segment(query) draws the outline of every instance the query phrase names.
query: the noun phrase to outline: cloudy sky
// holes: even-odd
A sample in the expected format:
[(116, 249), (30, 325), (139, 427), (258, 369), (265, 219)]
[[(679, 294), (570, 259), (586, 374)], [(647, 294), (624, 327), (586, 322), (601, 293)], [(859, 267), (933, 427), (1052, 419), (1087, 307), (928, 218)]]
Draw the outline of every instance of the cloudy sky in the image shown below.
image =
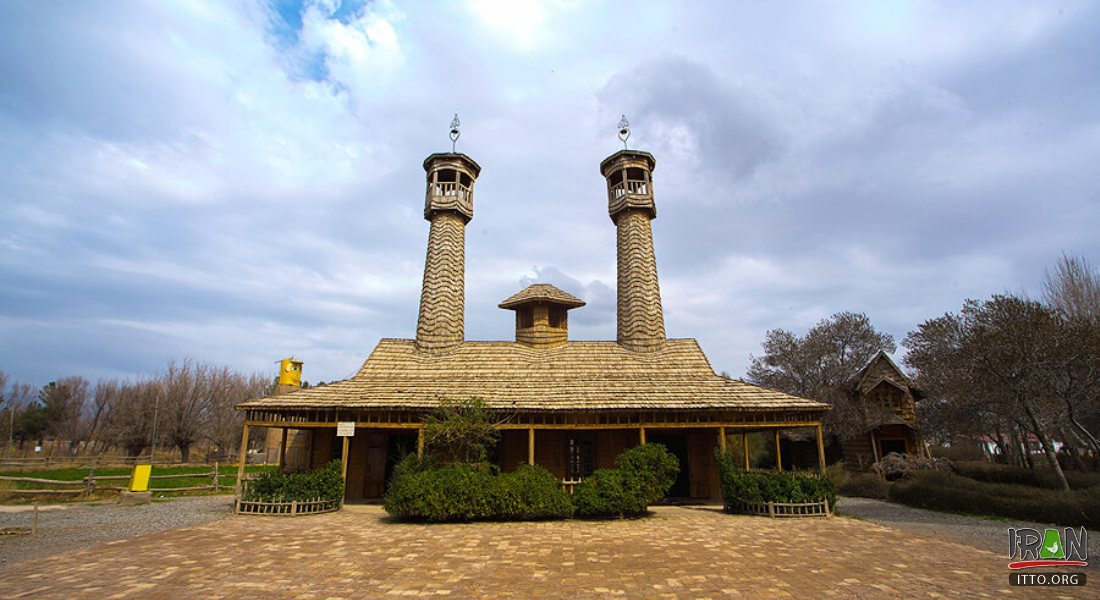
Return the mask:
[(275, 1), (267, 3), (12, 0), (0, 5), (0, 370), (35, 386), (72, 373), (94, 379), (155, 373), (169, 360), (190, 357), (274, 375), (274, 361), (290, 354), (305, 360), (305, 379), (331, 381), (352, 374), (381, 337), (414, 336), (428, 224), (423, 219), (423, 157), (450, 148), (446, 127), (457, 111), (463, 126), (458, 148), (483, 165), (467, 236), (467, 339), (512, 339), (514, 316), (495, 305), (530, 282), (549, 281), (589, 302), (570, 319), (572, 339), (615, 339), (615, 240), (598, 162), (619, 148), (615, 126), (624, 112), (634, 128), (630, 143), (657, 156), (654, 234), (669, 336), (698, 338), (716, 368), (740, 376), (769, 328), (801, 332), (842, 309), (866, 312), (876, 326), (900, 339), (920, 322), (999, 291), (1038, 294), (1043, 274), (1064, 251), (1100, 261), (1100, 3), (1079, 2), (608, 2), (518, 0), (451, 2)]

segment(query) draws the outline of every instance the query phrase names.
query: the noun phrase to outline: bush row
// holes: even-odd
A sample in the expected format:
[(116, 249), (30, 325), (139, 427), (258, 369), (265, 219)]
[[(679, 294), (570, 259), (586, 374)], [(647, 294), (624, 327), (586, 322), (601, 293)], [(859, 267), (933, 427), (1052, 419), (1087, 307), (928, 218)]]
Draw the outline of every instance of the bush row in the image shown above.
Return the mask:
[(455, 464), (439, 466), (411, 455), (398, 465), (391, 483), (385, 495), (384, 509), (394, 516), (435, 522), (485, 520), (523, 520), (565, 518), (571, 514), (572, 508), (568, 497), (560, 488), (560, 484), (553, 475), (541, 467), (524, 465), (511, 473), (499, 474), (496, 467), (487, 463), (473, 464)]
[(660, 445), (650, 444), (625, 451), (616, 461), (616, 468), (598, 470), (578, 484), (571, 499), (561, 488), (559, 481), (548, 471), (538, 466), (522, 465), (514, 472), (501, 474), (495, 466), (486, 463), (474, 464), (461, 463), (442, 465), (411, 455), (398, 465), (385, 496), (385, 510), (394, 516), (434, 522), (449, 521), (559, 519), (576, 515), (589, 517), (622, 516), (643, 514), (649, 505), (663, 497), (674, 481), (679, 469), (678, 460)]
[(244, 499), (248, 500), (281, 502), (304, 501), (319, 499), (334, 501), (342, 500), (344, 493), (341, 464), (340, 460), (334, 460), (325, 467), (311, 471), (302, 472), (269, 471), (261, 474), (247, 485), (247, 492)]
[(736, 463), (732, 454), (728, 452), (717, 452), (720, 475), (721, 493), (727, 505), (739, 502), (745, 503), (768, 502), (797, 503), (816, 502), (827, 500), (831, 508), (835, 508), (836, 498), (836, 489), (830, 479), (794, 473), (758, 472), (744, 472)]
[(859, 473), (851, 476), (839, 489), (840, 493), (847, 496), (880, 499), (887, 499), (890, 484), (877, 474), (871, 473)]
[(1070, 526), (1084, 526), (1092, 528), (1100, 526), (1100, 487), (1068, 493), (1023, 485), (985, 483), (950, 473), (929, 471), (917, 473), (912, 479), (894, 482), (889, 489), (889, 499), (920, 508), (996, 516)]
[[(1015, 465), (992, 464), (985, 461), (961, 461), (954, 464), (954, 471), (963, 476), (983, 482), (994, 483), (1017, 484), (1056, 490), (1060, 489), (1060, 485), (1054, 472), (1048, 468), (1031, 469)], [(1100, 485), (1100, 473), (1093, 472), (1063, 471), (1071, 488), (1075, 490), (1081, 490), (1091, 487)]]

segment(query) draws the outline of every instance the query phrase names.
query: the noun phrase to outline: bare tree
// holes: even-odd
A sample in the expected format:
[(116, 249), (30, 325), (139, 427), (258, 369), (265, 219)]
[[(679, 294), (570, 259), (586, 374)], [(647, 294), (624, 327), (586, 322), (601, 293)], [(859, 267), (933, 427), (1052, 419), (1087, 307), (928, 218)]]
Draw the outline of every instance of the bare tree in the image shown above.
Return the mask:
[(761, 357), (752, 356), (747, 378), (752, 383), (831, 404), (835, 409), (825, 416), (824, 424), (831, 434), (846, 437), (864, 433), (890, 417), (890, 413), (878, 406), (851, 400), (846, 383), (880, 350), (892, 353), (897, 348), (891, 335), (876, 331), (868, 317), (863, 313), (841, 312), (819, 322), (802, 338), (789, 331), (778, 329), (767, 332), (763, 345), (765, 354)]
[[(918, 370), (917, 381), (930, 395), (953, 404), (957, 414), (968, 412), (983, 413), (1015, 424), (1038, 439), (1047, 460), (1064, 490), (1069, 491), (1069, 487), (1056, 456), (1050, 434), (1057, 429), (1061, 408), (1054, 374), (1062, 370), (1068, 348), (1062, 320), (1051, 310), (1039, 303), (1012, 296), (996, 296), (985, 302), (968, 300), (958, 315), (950, 314), (925, 322), (907, 336), (905, 344), (910, 350), (905, 362)], [(1025, 460), (1030, 460), (1030, 452), (1024, 451)]]
[(1043, 283), (1043, 295), (1045, 302), (1071, 320), (1100, 321), (1100, 269), (1093, 267), (1083, 258), (1064, 254), (1058, 262), (1054, 272), (1047, 271)]

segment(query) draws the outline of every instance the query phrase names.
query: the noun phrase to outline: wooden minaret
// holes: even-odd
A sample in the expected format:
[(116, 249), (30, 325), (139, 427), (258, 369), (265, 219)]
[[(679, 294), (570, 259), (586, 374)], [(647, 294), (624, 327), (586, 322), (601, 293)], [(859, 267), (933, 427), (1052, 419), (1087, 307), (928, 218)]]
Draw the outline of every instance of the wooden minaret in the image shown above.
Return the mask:
[[(430, 222), (430, 227), (416, 337), (418, 347), (427, 350), (444, 349), (464, 342), (464, 272), (465, 226), (473, 218), (473, 187), (481, 167), (464, 153), (433, 153), (423, 163), (427, 178), (424, 218)], [(452, 142), (458, 139), (458, 120), (456, 115), (451, 131)]]
[(624, 143), (624, 149), (610, 156), (600, 163), (600, 169), (608, 184), (609, 214), (617, 229), (617, 340), (623, 346), (634, 351), (650, 351), (659, 349), (665, 343), (665, 329), (650, 221), (656, 217), (652, 180), (655, 158), (647, 152), (625, 149), (625, 142), (629, 135), (629, 127), (624, 118), (620, 125), (620, 138)]

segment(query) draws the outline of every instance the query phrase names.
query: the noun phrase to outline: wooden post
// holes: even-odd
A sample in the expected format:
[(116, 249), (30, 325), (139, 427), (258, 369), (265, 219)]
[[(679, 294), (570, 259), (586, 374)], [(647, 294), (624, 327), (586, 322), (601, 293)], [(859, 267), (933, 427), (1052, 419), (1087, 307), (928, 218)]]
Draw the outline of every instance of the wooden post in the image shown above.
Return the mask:
[(417, 442), (418, 446), (418, 458), (423, 458), (424, 454), (425, 443), (423, 427), (418, 430), (418, 438)]
[(819, 465), (819, 470), (822, 475), (824, 475), (826, 470), (826, 462), (824, 450), (822, 426), (819, 422), (816, 426), (816, 434), (818, 451)]
[(241, 494), (247, 458), (247, 454), (249, 435), (249, 425), (247, 422), (243, 425), (243, 429), (238, 470), (235, 491), (239, 496)]
[(528, 464), (533, 465), (535, 464), (535, 430), (533, 426), (528, 429), (528, 443)]
[(280, 470), (285, 469), (286, 463), (286, 454), (288, 438), (288, 428), (282, 428), (280, 449), (279, 454), (279, 460), (278, 465)]
[(645, 427), (640, 427), (639, 431), (640, 435), (639, 439), (640, 441), (640, 445), (644, 445), (647, 443), (646, 440), (646, 431)]
[(219, 467), (218, 462), (215, 462), (213, 474), (213, 486), (216, 493), (220, 490)]
[(724, 426), (719, 428), (719, 447), (721, 452), (724, 453), (728, 450), (727, 449), (726, 430)]
[(876, 437), (873, 430), (869, 433), (872, 450), (874, 462), (879, 462), (881, 459), (878, 450)]
[(350, 437), (344, 436), (342, 445), (341, 466), (341, 472), (343, 481), (346, 486), (349, 445)]
[(750, 469), (749, 446), (748, 442), (747, 433), (742, 432), (742, 437), (743, 463), (745, 473), (746, 471), (747, 473)]
[(778, 429), (774, 430), (773, 429), (775, 446), (776, 456), (776, 464), (777, 472), (783, 472), (781, 457), (780, 440), (779, 430)]
[(38, 504), (39, 503), (35, 502), (33, 508), (32, 527), (31, 532), (32, 536), (36, 535), (38, 522), (39, 510)]

